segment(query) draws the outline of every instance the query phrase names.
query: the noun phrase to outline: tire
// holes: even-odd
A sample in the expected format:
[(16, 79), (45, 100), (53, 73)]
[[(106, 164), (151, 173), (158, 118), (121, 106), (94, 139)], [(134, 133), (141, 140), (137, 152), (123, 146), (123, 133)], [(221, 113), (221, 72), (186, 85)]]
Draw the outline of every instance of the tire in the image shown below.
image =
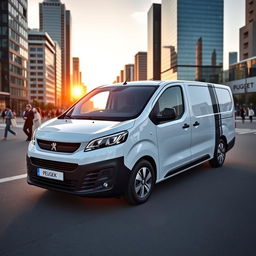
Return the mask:
[(149, 161), (145, 160), (140, 160), (134, 167), (130, 176), (125, 194), (125, 197), (127, 201), (131, 204), (136, 205), (144, 203), (147, 201), (151, 194), (155, 184), (155, 171), (153, 167)]
[(221, 138), (218, 142), (217, 148), (215, 154), (214, 152), (214, 157), (209, 162), (212, 167), (215, 168), (221, 167), (224, 163), (226, 156), (226, 147), (227, 149), (225, 141), (222, 139)]

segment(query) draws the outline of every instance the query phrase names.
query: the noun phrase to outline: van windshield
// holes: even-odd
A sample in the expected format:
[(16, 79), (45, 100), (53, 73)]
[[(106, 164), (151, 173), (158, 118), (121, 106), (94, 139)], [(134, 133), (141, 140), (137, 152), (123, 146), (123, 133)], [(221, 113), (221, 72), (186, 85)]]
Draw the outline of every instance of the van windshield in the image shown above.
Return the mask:
[(123, 121), (131, 119), (138, 117), (155, 91), (157, 86), (118, 86), (113, 86), (111, 87), (106, 87), (98, 88), (94, 90), (88, 94), (77, 103), (73, 107), (67, 111), (61, 116), (58, 118), (81, 119), (106, 120), (111, 121)]

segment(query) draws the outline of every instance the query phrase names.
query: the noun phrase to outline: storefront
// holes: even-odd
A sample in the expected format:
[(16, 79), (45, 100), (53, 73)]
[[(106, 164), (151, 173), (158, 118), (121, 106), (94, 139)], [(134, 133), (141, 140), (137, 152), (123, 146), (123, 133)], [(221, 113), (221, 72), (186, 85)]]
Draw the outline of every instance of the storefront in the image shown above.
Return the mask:
[(235, 104), (238, 105), (251, 105), (256, 106), (256, 76), (254, 77), (250, 77), (239, 80), (232, 81), (224, 83), (227, 85), (231, 88), (234, 98)]

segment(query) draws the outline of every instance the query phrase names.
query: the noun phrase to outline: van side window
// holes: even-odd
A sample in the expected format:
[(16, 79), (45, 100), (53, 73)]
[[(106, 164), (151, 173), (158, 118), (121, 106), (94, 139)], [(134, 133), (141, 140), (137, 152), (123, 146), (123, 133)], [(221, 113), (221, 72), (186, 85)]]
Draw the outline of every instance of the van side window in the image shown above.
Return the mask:
[(214, 113), (213, 112), (212, 103), (208, 87), (200, 86), (195, 86), (193, 85), (188, 87), (188, 91), (191, 105), (193, 114), (196, 116), (202, 116), (206, 115)]
[(175, 87), (171, 87), (165, 90), (160, 97), (154, 107), (152, 112), (158, 115), (162, 115), (164, 109), (167, 108), (174, 108), (176, 112), (177, 118), (175, 119), (179, 119), (183, 114), (184, 110), (184, 105), (182, 91), (181, 87), (177, 86), (173, 86)]
[(230, 94), (228, 90), (227, 89), (217, 88), (216, 87), (216, 92), (218, 99), (220, 108), (220, 112), (226, 112), (231, 110), (232, 108), (232, 102)]

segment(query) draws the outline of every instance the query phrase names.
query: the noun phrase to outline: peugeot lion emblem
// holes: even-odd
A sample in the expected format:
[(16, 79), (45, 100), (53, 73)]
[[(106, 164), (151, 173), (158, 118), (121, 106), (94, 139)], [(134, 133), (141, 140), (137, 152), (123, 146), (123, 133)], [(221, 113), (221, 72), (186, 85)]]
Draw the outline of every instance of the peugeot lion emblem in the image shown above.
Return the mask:
[(57, 151), (57, 147), (56, 149), (57, 145), (57, 144), (58, 143), (55, 142), (51, 143), (51, 150), (53, 151)]

